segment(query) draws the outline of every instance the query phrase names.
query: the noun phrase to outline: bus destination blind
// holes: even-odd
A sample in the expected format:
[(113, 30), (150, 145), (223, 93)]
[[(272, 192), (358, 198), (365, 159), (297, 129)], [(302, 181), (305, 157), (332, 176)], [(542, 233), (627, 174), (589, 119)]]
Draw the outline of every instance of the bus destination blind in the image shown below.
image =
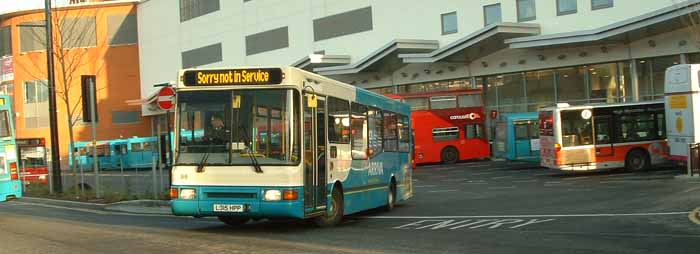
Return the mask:
[(283, 71), (279, 68), (264, 68), (260, 69), (232, 69), (210, 70), (192, 70), (186, 71), (183, 75), (183, 84), (186, 86), (217, 86), (240, 85), (256, 85), (279, 84), (282, 82), (283, 76)]

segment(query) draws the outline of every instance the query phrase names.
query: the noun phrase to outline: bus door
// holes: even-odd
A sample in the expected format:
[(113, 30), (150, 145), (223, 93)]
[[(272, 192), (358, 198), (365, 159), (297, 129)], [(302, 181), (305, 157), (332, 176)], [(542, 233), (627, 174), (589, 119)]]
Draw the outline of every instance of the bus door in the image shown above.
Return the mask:
[(594, 124), (595, 142), (596, 156), (601, 157), (614, 156), (614, 152), (612, 138), (613, 137), (612, 132), (613, 132), (612, 127), (612, 119), (611, 115), (602, 115), (593, 117)]
[(327, 193), (326, 188), (327, 165), (326, 154), (326, 119), (325, 98), (316, 95), (316, 107), (310, 107), (309, 102), (309, 97), (305, 93), (304, 100), (304, 152), (304, 207), (307, 214), (326, 210), (326, 197)]
[(539, 150), (539, 147), (533, 147), (532, 140), (537, 139), (538, 141), (538, 129), (534, 121), (524, 120), (519, 121), (515, 120), (513, 124), (515, 138), (514, 143), (514, 147), (513, 151), (516, 158), (520, 158), (534, 156), (534, 151)]

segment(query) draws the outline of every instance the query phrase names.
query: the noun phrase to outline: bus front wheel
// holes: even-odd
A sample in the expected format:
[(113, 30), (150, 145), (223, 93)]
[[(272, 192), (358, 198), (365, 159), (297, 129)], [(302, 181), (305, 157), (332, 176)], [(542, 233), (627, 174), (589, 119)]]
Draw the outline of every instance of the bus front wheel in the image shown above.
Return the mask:
[(443, 164), (453, 164), (457, 162), (459, 158), (458, 150), (453, 147), (448, 147), (443, 149), (442, 153), (441, 158)]
[(227, 216), (219, 216), (218, 219), (222, 222), (230, 226), (239, 226), (244, 224), (248, 222), (250, 220), (247, 218), (243, 218)]
[(315, 222), (318, 226), (323, 227), (329, 227), (334, 226), (338, 224), (342, 221), (344, 211), (343, 194), (339, 187), (335, 187), (332, 192), (330, 206), (327, 210), (326, 214), (315, 218)]
[(625, 163), (625, 168), (630, 171), (634, 171), (645, 170), (649, 168), (650, 166), (650, 160), (648, 155), (645, 151), (639, 150), (632, 150), (627, 156)]

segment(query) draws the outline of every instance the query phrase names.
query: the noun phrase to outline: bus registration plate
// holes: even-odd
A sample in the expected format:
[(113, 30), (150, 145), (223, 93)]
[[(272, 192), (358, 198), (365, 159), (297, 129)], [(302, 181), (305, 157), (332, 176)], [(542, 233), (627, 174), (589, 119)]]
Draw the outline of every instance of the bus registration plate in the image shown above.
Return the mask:
[(214, 212), (243, 212), (244, 210), (244, 206), (239, 204), (214, 204), (213, 207)]

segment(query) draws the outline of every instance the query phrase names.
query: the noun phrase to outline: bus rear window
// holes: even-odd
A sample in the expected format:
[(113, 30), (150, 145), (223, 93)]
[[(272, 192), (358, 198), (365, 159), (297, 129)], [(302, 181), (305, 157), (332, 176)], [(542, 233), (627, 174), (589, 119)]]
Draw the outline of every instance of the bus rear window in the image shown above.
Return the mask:
[(4, 110), (5, 111), (0, 111), (0, 137), (9, 137), (13, 134), (11, 134), (9, 119), (8, 115), (8, 111)]
[(543, 111), (539, 113), (539, 119), (540, 123), (539, 128), (540, 136), (553, 136), (553, 112), (551, 111)]
[(571, 110), (561, 111), (562, 126), (562, 146), (567, 147), (587, 145), (593, 144), (593, 136), (591, 120), (591, 113), (589, 109), (585, 109), (581, 110)]

